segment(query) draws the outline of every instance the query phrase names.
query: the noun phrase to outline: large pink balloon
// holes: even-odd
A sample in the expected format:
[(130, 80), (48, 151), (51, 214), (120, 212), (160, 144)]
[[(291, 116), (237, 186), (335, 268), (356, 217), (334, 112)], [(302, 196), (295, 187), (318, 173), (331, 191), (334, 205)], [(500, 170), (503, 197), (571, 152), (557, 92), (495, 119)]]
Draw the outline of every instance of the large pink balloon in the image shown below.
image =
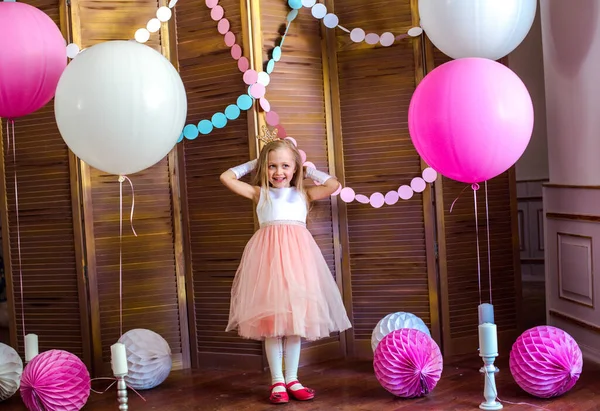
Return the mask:
[(502, 64), (484, 58), (465, 58), (448, 62), (436, 68), (424, 78), (415, 91), (409, 107), (409, 131), (416, 150), (428, 165), (446, 177), (465, 183), (473, 183), (486, 181), (504, 172), (516, 163), (527, 147), (533, 130), (534, 117), (532, 100), (525, 86), (516, 74)]
[(59, 79), (67, 64), (66, 43), (58, 27), (50, 17), (38, 9), (24, 3), (14, 2), (0, 2), (0, 117), (13, 119), (35, 112), (51, 100), (54, 95)]

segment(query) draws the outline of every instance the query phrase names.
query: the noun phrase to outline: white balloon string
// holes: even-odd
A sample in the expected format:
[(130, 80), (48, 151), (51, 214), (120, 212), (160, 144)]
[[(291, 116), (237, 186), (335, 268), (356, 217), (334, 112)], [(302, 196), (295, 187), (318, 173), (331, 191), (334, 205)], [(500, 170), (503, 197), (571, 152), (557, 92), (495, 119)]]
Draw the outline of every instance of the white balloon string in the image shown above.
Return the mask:
[(132, 203), (130, 217), (130, 223), (133, 234), (137, 237), (137, 234), (134, 228), (133, 221), (135, 202), (135, 196), (134, 187), (132, 181), (126, 176), (121, 176), (121, 177), (129, 182), (132, 192)]
[(479, 301), (479, 305), (483, 304), (482, 303), (482, 298), (481, 277), (481, 273), (480, 250), (480, 246), (478, 224), (478, 214), (477, 201), (477, 197), (476, 193), (479, 188), (479, 184), (474, 184), (472, 185), (474, 196), (474, 201), (475, 223), (476, 234), (477, 266), (478, 283)]
[(120, 186), (119, 197), (119, 262), (119, 305), (120, 327), (120, 336), (124, 335), (123, 334), (123, 313), (122, 306), (123, 296), (122, 267), (122, 245), (123, 223), (123, 179), (121, 176), (118, 181)]
[[(496, 390), (494, 390), (494, 394), (496, 401), (513, 405), (524, 405), (543, 410), (550, 411), (549, 409), (544, 407), (540, 405), (537, 405), (525, 402), (513, 402), (505, 400), (500, 399), (497, 394)], [(493, 381), (491, 380), (491, 376), (486, 372), (485, 374), (490, 383), (491, 386), (494, 387)]]
[(20, 228), (19, 203), (18, 194), (18, 181), (17, 174), (16, 151), (14, 121), (11, 118), (10, 122), (12, 127), (12, 132), (9, 131), (9, 125), (7, 120), (7, 130), (8, 150), (10, 151), (11, 144), (10, 142), (12, 138), (12, 151), (13, 157), (14, 179), (15, 201), (15, 206), (17, 241), (18, 266), (20, 289), (20, 295), (22, 323), (23, 343), (25, 348), (25, 338), (26, 334), (25, 323), (24, 289), (23, 283), (22, 262)]
[[(96, 393), (101, 395), (105, 393), (119, 381), (114, 377), (99, 377), (91, 379), (91, 382), (98, 380), (109, 380), (113, 382), (103, 391), (98, 391), (92, 388), (91, 389), (92, 392)], [(130, 389), (136, 393), (143, 401), (147, 401), (146, 400), (141, 394), (128, 384), (126, 382), (126, 387)]]
[(491, 258), (490, 235), (490, 231), (489, 210), (488, 195), (488, 191), (487, 180), (484, 184), (485, 190), (485, 194), (486, 214), (487, 236), (487, 241), (488, 263), (489, 289), (489, 296), (490, 304), (492, 304), (492, 281), (491, 262)]

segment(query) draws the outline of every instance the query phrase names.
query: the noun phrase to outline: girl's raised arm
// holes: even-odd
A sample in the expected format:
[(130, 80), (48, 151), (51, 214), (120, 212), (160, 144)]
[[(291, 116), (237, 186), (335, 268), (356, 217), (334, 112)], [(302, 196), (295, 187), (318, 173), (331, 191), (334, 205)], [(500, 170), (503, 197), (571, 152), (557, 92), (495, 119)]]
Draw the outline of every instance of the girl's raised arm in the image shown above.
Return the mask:
[(233, 192), (239, 195), (255, 201), (258, 201), (260, 193), (260, 187), (250, 185), (238, 179), (253, 171), (257, 164), (257, 160), (255, 159), (241, 165), (229, 169), (221, 174), (220, 181)]
[(321, 183), (323, 185), (308, 188), (306, 191), (309, 201), (314, 201), (326, 198), (332, 195), (339, 187), (339, 183), (337, 179), (323, 172), (310, 167), (305, 167), (305, 177)]

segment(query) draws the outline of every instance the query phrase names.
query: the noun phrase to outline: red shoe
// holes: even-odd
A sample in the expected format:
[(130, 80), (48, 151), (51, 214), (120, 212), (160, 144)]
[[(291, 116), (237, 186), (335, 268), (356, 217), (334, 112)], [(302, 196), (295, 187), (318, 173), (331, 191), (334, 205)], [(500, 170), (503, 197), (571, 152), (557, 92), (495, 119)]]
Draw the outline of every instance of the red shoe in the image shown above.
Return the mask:
[(296, 400), (301, 401), (305, 401), (313, 399), (315, 396), (315, 390), (305, 387), (297, 390), (291, 390), (292, 386), (300, 383), (297, 381), (292, 381), (286, 385), (289, 394)]
[(284, 404), (289, 402), (289, 397), (287, 392), (286, 391), (278, 392), (273, 392), (273, 389), (278, 386), (286, 387), (283, 383), (279, 382), (274, 384), (270, 387), (271, 392), (270, 397), (269, 399), (271, 403), (276, 404)]

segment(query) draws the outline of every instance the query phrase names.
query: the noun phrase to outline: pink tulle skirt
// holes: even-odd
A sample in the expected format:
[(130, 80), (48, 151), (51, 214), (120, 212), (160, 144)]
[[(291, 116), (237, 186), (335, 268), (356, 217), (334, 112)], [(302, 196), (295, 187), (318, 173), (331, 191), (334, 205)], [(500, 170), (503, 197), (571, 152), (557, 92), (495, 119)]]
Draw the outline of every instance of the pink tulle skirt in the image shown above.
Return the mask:
[(338, 287), (320, 250), (309, 231), (301, 223), (275, 222), (261, 227), (250, 240), (246, 246), (232, 286), (229, 322), (226, 331), (238, 328), (239, 335), (245, 338), (260, 340), (269, 337), (296, 335), (312, 340), (328, 337), (331, 332), (345, 330), (351, 327)]

